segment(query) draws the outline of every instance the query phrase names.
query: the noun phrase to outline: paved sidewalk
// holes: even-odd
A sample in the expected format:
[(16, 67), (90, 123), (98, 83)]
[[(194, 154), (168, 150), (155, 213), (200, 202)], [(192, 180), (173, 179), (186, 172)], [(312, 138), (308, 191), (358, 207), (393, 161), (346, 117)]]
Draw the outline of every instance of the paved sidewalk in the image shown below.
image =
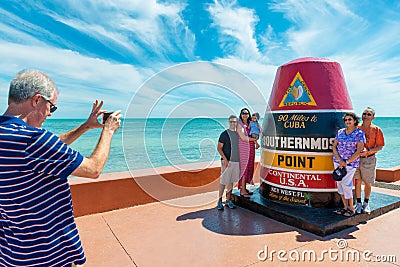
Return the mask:
[[(218, 211), (216, 207), (217, 191), (178, 199), (167, 204), (155, 203), (114, 211), (76, 218), (76, 220), (88, 262), (83, 266), (110, 267), (138, 266), (142, 267), (167, 266), (315, 266), (400, 266), (400, 208), (359, 225), (324, 238), (315, 235), (278, 222), (271, 219), (241, 208), (231, 209), (226, 207), (224, 211)], [(279, 261), (277, 253), (273, 253), (273, 259), (259, 260), (258, 255), (262, 258), (267, 246), (269, 256), (272, 250), (287, 252), (283, 256), (288, 262)], [(375, 261), (379, 255), (396, 257), (396, 263), (368, 262), (362, 259), (364, 252), (365, 257)], [(400, 191), (374, 187), (373, 191), (400, 196)], [(309, 255), (314, 251), (318, 261), (301, 260), (302, 254)], [(209, 203), (201, 206), (185, 208), (179, 206), (189, 206), (193, 203)], [(293, 260), (298, 254), (300, 262), (295, 262), (290, 259), (289, 254)], [(338, 246), (347, 246), (340, 250)], [(327, 252), (331, 251), (331, 260)], [(351, 259), (347, 262), (346, 255)], [(319, 262), (317, 258), (325, 260)], [(360, 255), (360, 261), (356, 260)], [(344, 259), (339, 258), (343, 255)]]

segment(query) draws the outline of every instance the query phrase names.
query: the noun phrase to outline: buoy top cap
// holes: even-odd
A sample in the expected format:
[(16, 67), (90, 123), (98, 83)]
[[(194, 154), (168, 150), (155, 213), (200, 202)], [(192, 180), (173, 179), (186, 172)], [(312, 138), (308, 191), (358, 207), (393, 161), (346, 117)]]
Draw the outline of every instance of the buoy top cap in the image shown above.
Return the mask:
[(324, 58), (310, 57), (305, 57), (303, 58), (299, 58), (286, 63), (281, 66), (285, 66), (290, 64), (306, 62), (336, 62), (329, 59)]
[(276, 74), (274, 83), (269, 100), (269, 106), (271, 111), (284, 110), (352, 110), (352, 105), (347, 90), (342, 71), (339, 63), (325, 58), (307, 57), (293, 60), (279, 67)]

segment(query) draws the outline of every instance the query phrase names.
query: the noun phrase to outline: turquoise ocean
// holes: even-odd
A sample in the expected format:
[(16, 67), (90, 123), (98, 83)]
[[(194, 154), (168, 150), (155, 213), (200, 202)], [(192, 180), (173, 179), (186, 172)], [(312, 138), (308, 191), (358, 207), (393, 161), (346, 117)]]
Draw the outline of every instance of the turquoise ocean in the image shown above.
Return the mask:
[[(200, 162), (210, 162), (219, 158), (216, 148), (219, 135), (228, 125), (226, 118), (171, 118), (163, 119), (152, 118), (148, 119), (125, 119), (121, 127), (114, 136), (109, 158), (102, 173), (120, 172), (124, 171), (157, 167)], [(385, 138), (385, 148), (378, 153), (378, 168), (386, 168), (400, 166), (400, 158), (397, 154), (400, 150), (400, 117), (377, 117), (373, 122), (383, 130)], [(85, 155), (89, 157), (97, 143), (101, 130), (95, 129), (87, 132), (70, 146)], [(85, 121), (80, 119), (48, 119), (42, 127), (58, 135), (76, 127)], [(259, 149), (256, 155), (260, 155)], [(259, 124), (262, 125), (262, 119)]]

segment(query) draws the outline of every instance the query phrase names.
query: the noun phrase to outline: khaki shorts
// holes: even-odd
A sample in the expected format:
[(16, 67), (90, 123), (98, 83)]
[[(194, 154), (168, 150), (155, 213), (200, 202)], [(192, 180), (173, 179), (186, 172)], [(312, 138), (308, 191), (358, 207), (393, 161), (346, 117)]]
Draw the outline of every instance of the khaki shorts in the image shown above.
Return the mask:
[(373, 155), (372, 156), (364, 158), (360, 158), (360, 163), (359, 168), (357, 168), (356, 172), (354, 175), (354, 179), (361, 179), (366, 183), (372, 184), (375, 182), (376, 176), (376, 157), (377, 156)]
[(225, 185), (229, 185), (227, 184), (238, 182), (240, 178), (240, 163), (238, 162), (229, 162), (229, 166), (226, 168), (223, 161), (221, 159), (221, 171), (220, 184)]

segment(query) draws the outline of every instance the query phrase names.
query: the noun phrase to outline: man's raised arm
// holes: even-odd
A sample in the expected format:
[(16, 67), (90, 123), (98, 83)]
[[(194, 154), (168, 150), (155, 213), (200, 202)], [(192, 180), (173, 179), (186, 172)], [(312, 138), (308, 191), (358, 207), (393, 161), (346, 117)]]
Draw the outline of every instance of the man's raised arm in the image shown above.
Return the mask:
[(60, 140), (69, 145), (72, 143), (88, 130), (96, 128), (101, 128), (104, 126), (98, 122), (98, 117), (105, 112), (101, 110), (101, 109), (103, 105), (104, 101), (99, 102), (97, 99), (93, 104), (93, 106), (90, 114), (88, 119), (82, 124), (72, 130), (69, 131), (60, 135), (59, 136)]

